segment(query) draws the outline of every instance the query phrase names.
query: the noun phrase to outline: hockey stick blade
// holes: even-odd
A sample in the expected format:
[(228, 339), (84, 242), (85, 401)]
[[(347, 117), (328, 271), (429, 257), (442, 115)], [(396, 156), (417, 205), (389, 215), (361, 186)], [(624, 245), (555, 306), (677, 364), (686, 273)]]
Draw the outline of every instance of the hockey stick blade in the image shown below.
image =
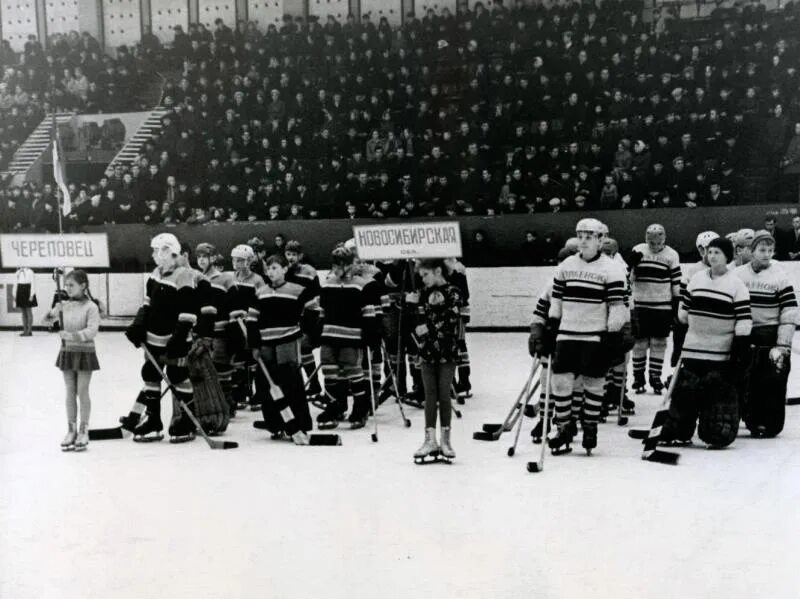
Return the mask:
[(342, 444), (341, 436), (337, 434), (309, 434), (309, 446), (341, 446)]
[(503, 431), (498, 431), (494, 433), (490, 433), (485, 431), (477, 431), (473, 433), (473, 439), (483, 441), (498, 441), (502, 432)]
[(617, 421), (617, 425), (620, 426), (626, 426), (628, 423), (628, 417), (626, 416), (619, 415)]
[(677, 465), (680, 458), (680, 454), (672, 452), (668, 452), (656, 449), (650, 452), (645, 456), (643, 454), (643, 459), (650, 462), (659, 463), (669, 465)]
[(116, 427), (103, 429), (89, 429), (89, 437), (90, 441), (115, 440), (124, 439), (131, 436), (131, 432), (120, 426)]
[(540, 467), (539, 463), (535, 462), (528, 462), (527, 465), (527, 471), (530, 473), (537, 473), (543, 471), (543, 463)]
[(787, 399), (785, 404), (789, 406), (800, 405), (800, 397), (792, 397)]
[(631, 439), (640, 440), (644, 440), (648, 438), (650, 430), (648, 429), (631, 429), (628, 431), (628, 435)]
[(482, 431), (486, 433), (490, 433), (505, 432), (503, 424), (486, 423), (482, 425)]

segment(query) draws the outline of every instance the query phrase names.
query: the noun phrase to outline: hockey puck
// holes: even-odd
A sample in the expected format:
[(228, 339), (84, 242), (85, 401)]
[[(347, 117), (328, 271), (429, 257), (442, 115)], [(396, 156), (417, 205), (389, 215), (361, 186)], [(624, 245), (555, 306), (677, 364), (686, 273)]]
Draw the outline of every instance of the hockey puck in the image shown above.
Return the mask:
[(527, 465), (527, 471), (530, 473), (537, 473), (541, 471), (537, 462), (528, 462)]

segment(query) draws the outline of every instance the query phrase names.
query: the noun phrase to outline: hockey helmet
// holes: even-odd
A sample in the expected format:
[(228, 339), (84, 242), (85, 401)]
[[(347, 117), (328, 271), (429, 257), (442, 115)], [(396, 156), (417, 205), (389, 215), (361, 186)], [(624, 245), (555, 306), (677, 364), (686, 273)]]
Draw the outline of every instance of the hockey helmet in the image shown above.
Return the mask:
[(235, 246), (231, 252), (231, 258), (242, 258), (247, 260), (248, 264), (255, 260), (255, 253), (253, 249), (250, 245), (241, 244), (236, 246)]
[(605, 223), (601, 222), (601, 227), (602, 231), (601, 236), (605, 237), (609, 235), (609, 228)]
[(755, 230), (748, 228), (743, 228), (736, 232), (736, 235), (734, 239), (735, 246), (740, 247), (745, 247), (750, 248), (753, 241), (755, 237)]
[(354, 238), (350, 238), (344, 242), (344, 246), (343, 247), (352, 253), (356, 254), (356, 246)]
[(666, 240), (666, 232), (663, 226), (659, 224), (650, 224), (646, 230), (646, 244), (660, 247), (664, 245)]
[(340, 266), (348, 266), (352, 264), (354, 260), (354, 254), (343, 245), (339, 245), (331, 252), (331, 261), (333, 265)]
[(217, 250), (213, 245), (209, 243), (204, 242), (197, 245), (195, 249), (195, 254), (197, 257), (204, 256), (211, 258), (217, 255)]
[(150, 245), (151, 249), (167, 249), (174, 255), (179, 255), (181, 252), (181, 245), (176, 236), (170, 233), (161, 233), (152, 238)]
[(704, 249), (707, 248), (708, 244), (712, 240), (719, 237), (717, 233), (713, 231), (706, 231), (699, 233), (696, 239), (696, 247)]
[(587, 232), (595, 234), (599, 239), (604, 233), (604, 227), (603, 223), (596, 219), (592, 218), (585, 218), (580, 220), (579, 220), (576, 226), (576, 233), (581, 232)]

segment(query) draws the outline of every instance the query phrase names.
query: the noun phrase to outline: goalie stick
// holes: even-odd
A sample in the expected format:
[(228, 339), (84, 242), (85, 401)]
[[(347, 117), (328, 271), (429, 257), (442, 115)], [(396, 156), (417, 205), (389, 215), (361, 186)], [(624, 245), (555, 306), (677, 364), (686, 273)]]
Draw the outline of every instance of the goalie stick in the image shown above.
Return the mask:
[(655, 415), (649, 432), (647, 437), (643, 442), (644, 447), (642, 453), (641, 458), (647, 461), (671, 465), (676, 465), (680, 459), (680, 454), (674, 452), (664, 451), (657, 448), (658, 443), (661, 437), (662, 428), (668, 417), (671, 398), (679, 376), (682, 363), (682, 359), (679, 359), (674, 372), (667, 392), (661, 406)]
[[(539, 361), (534, 358), (530, 373), (522, 389), (516, 398), (503, 423), (483, 423), (481, 431), (477, 431), (473, 433), (473, 440), (494, 441), (498, 440), (502, 433), (512, 430), (515, 425), (517, 420), (522, 413), (522, 405), (523, 398), (529, 391), (532, 381), (539, 366)], [(534, 392), (538, 385), (538, 380), (534, 386)]]
[(372, 358), (372, 353), (370, 348), (366, 346), (365, 351), (367, 355), (369, 373), (367, 378), (368, 378), (371, 400), (373, 424), (374, 429), (371, 435), (372, 441), (377, 443), (379, 439), (378, 438), (377, 407), (375, 394), (374, 383), (372, 376), (373, 367)]
[(626, 352), (625, 359), (619, 398), (617, 420), (618, 427), (627, 425), (629, 420), (627, 416), (623, 415), (623, 408), (627, 382), (627, 373), (630, 355), (630, 352)]
[[(291, 436), (292, 440), (298, 445), (319, 445), (336, 446), (341, 445), (341, 437), (337, 434), (308, 434), (301, 430), (299, 430)], [(281, 388), (272, 378), (262, 358), (259, 356), (256, 361), (263, 374), (269, 386), (271, 401), (276, 402), (285, 398)], [(290, 406), (288, 404), (285, 409), (292, 415), (289, 420), (295, 419), (294, 414)], [(284, 410), (280, 410), (281, 417), (286, 424), (287, 418), (284, 414)]]
[[(224, 450), (238, 448), (238, 443), (233, 441), (228, 441), (216, 440), (209, 437), (196, 417), (186, 403), (182, 399), (178, 403), (192, 422), (197, 430), (211, 449), (219, 449)], [(175, 388), (160, 365), (145, 345), (142, 347), (147, 358), (157, 371), (168, 387), (175, 393)]]

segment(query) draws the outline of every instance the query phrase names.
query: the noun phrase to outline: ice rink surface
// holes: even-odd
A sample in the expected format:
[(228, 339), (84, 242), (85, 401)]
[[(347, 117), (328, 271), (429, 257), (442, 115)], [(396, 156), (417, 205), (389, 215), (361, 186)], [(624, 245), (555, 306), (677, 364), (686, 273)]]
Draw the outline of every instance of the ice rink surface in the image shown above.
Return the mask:
[[(644, 598), (797, 598), (800, 594), (800, 407), (788, 407), (787, 427), (777, 440), (752, 440), (745, 432), (728, 450), (683, 449), (680, 464), (674, 467), (640, 461), (640, 448), (613, 419), (600, 427), (598, 449), (588, 458), (577, 441), (572, 455), (547, 458), (544, 473), (527, 474), (525, 464), (539, 455), (528, 434), (534, 420), (526, 419), (516, 457), (506, 457), (511, 434), (492, 444), (470, 438), (483, 422), (500, 422), (525, 380), (529, 366), (525, 334), (470, 334), (475, 397), (463, 405), (464, 420), (453, 420), (456, 463), (414, 466), (411, 455), (423, 440), (422, 411), (406, 408), (414, 424), (405, 430), (393, 403), (379, 410), (380, 443), (370, 442), (370, 428), (352, 432), (341, 426), (342, 447), (300, 447), (270, 440), (250, 425), (258, 416), (241, 412), (224, 437), (241, 443), (239, 450), (211, 451), (200, 438), (191, 444), (135, 444), (131, 440), (94, 442), (84, 454), (62, 453), (58, 445), (65, 432), (62, 374), (54, 367), (58, 337), (39, 332), (27, 340), (5, 331), (0, 334), (0, 359), (5, 374), (0, 389), (0, 595), (3, 599), (178, 598), (530, 598), (543, 599)], [(97, 340), (101, 371), (94, 376), (92, 427), (112, 426), (128, 410), (139, 389), (140, 354), (118, 333), (102, 333)], [(628, 426), (647, 427), (660, 399), (636, 395), (637, 409)], [(794, 370), (789, 394), (800, 394), (800, 375)], [(166, 422), (171, 401), (161, 408)]]

